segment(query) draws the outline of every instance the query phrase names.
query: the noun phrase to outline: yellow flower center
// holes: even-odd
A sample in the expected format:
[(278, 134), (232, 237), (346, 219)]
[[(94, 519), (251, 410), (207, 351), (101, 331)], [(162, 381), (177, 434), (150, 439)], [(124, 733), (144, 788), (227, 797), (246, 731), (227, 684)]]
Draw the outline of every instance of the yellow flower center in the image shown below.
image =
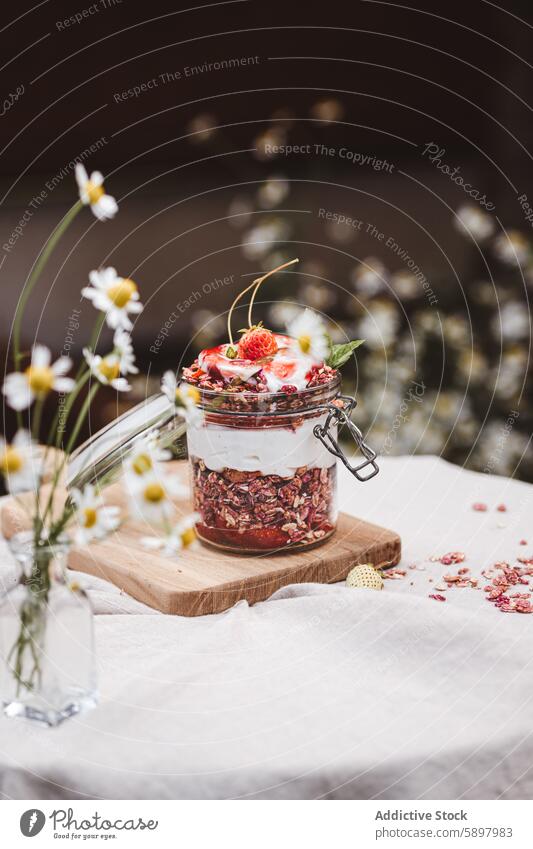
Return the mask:
[(112, 286), (107, 290), (107, 294), (112, 303), (119, 308), (123, 308), (137, 291), (137, 285), (130, 279), (124, 278)]
[(120, 367), (119, 363), (112, 359), (106, 356), (99, 364), (98, 369), (102, 375), (106, 380), (110, 382), (118, 377), (120, 373)]
[(162, 486), (158, 483), (151, 483), (145, 488), (144, 492), (144, 496), (145, 500), (153, 503), (157, 503), (165, 499), (165, 492)]
[(134, 471), (137, 475), (141, 476), (146, 473), (152, 469), (153, 465), (151, 457), (147, 454), (143, 453), (138, 455), (133, 462), (132, 467)]
[(97, 521), (97, 510), (94, 508), (85, 508), (83, 512), (84, 520), (82, 525), (86, 528), (93, 528)]
[(7, 447), (2, 455), (0, 455), (0, 471), (5, 475), (16, 473), (21, 469), (24, 463), (23, 457), (21, 455), (14, 447)]
[(200, 400), (200, 394), (199, 390), (194, 387), (189, 387), (184, 391), (178, 388), (176, 389), (175, 398), (175, 402), (177, 406), (185, 406), (185, 399), (191, 400), (190, 401), (195, 404), (198, 404)]
[(196, 539), (196, 532), (194, 526), (185, 530), (181, 535), (181, 540), (184, 547), (187, 547), (193, 543)]
[(97, 186), (90, 180), (86, 182), (85, 191), (89, 199), (89, 203), (92, 205), (97, 203), (105, 193), (103, 185)]
[(304, 354), (308, 353), (311, 347), (311, 335), (302, 335), (298, 338), (298, 342), (301, 350)]
[(29, 366), (25, 372), (30, 387), (36, 394), (41, 395), (47, 393), (52, 389), (55, 377), (51, 367), (39, 367)]

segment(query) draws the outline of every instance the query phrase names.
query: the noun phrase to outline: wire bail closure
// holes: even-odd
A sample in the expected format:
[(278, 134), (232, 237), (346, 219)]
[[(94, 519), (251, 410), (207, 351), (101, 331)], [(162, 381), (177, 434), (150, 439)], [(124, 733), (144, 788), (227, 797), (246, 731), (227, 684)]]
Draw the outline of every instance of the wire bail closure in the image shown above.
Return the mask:
[[(356, 404), (356, 400), (350, 396), (340, 396), (340, 398), (345, 402), (347, 409), (338, 407), (333, 404), (329, 404), (324, 408), (329, 413), (323, 425), (315, 425), (313, 432), (315, 436), (331, 454), (339, 458), (352, 474), (360, 481), (367, 481), (374, 477), (379, 471), (379, 467), (376, 462), (377, 453), (364, 442), (362, 433), (356, 425), (351, 421), (350, 416)], [(354, 441), (365, 458), (364, 461), (355, 466), (351, 464), (341, 447), (330, 431), (332, 424), (337, 425), (341, 428), (346, 425)], [(373, 467), (369, 474), (363, 475), (359, 472), (368, 467)]]

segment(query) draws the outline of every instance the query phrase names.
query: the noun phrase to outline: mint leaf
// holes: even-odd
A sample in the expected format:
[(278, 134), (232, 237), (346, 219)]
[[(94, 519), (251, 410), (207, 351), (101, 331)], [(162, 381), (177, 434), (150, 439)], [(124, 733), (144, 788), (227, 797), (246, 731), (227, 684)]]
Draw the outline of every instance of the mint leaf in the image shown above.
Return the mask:
[(348, 343), (342, 344), (335, 344), (331, 345), (330, 353), (326, 361), (327, 365), (333, 368), (339, 368), (347, 362), (354, 350), (360, 346), (366, 340), (355, 340)]

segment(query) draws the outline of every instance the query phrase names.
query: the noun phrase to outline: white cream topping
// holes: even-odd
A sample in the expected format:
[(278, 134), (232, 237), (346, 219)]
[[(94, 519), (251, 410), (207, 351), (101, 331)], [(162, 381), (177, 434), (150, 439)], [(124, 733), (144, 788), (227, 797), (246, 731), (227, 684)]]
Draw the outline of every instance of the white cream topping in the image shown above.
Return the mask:
[(248, 472), (259, 471), (264, 475), (273, 474), (283, 477), (292, 477), (297, 468), (304, 466), (315, 468), (329, 468), (336, 463), (335, 457), (328, 452), (313, 433), (315, 425), (324, 421), (325, 416), (306, 420), (294, 430), (287, 428), (255, 428), (249, 429), (233, 428), (209, 424), (199, 428), (187, 428), (188, 454), (202, 460), (209, 469), (220, 472), (225, 468)]
[(299, 390), (306, 388), (308, 381), (308, 376), (313, 364), (313, 360), (306, 356), (302, 355), (295, 340), (280, 334), (274, 334), (279, 349), (276, 354), (265, 362), (240, 359), (230, 359), (225, 354), (228, 345), (221, 345), (215, 348), (202, 351), (198, 357), (198, 362), (201, 369), (208, 373), (213, 371), (217, 372), (226, 380), (238, 378), (245, 382), (261, 371), (269, 392), (279, 392), (283, 385), (293, 385)]
[[(224, 379), (229, 380), (233, 378), (237, 378), (246, 381), (260, 370), (262, 366), (251, 361), (247, 360), (234, 360), (230, 359), (220, 352), (215, 353), (203, 351), (198, 355), (198, 362), (203, 371), (209, 372), (211, 368), (215, 367)], [(220, 346), (223, 348), (228, 346)]]

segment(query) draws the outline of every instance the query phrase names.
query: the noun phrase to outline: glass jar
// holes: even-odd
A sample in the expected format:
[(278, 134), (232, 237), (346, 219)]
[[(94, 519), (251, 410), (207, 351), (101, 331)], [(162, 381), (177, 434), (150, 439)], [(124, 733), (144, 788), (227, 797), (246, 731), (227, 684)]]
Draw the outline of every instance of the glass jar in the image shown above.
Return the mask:
[[(71, 456), (67, 476), (67, 486), (81, 488), (89, 483), (97, 483), (100, 487), (120, 476), (123, 463), (139, 437), (155, 431), (159, 448), (172, 448), (175, 458), (188, 454), (192, 475), (193, 508), (201, 515), (195, 528), (202, 543), (232, 552), (257, 554), (307, 548), (321, 544), (334, 533), (337, 521), (337, 482), (336, 465), (338, 458), (359, 481), (368, 480), (379, 472), (375, 452), (364, 442), (361, 432), (350, 419), (356, 400), (340, 393), (341, 379), (338, 373), (335, 378), (321, 385), (290, 393), (226, 392), (195, 389), (199, 415), (187, 415), (187, 426), (182, 412), (162, 394), (151, 397), (96, 434)], [(354, 440), (363, 458), (355, 466), (348, 460), (337, 438), (347, 434)]]
[(0, 653), (2, 658), (0, 674), (0, 696), (5, 714), (10, 717), (20, 716), (52, 726), (96, 704), (96, 670), (93, 637), (93, 619), (91, 605), (84, 591), (67, 577), (66, 563), (68, 551), (67, 542), (34, 548), (32, 532), (23, 532), (14, 536), (8, 543), (19, 567), (18, 583), (0, 600)]
[[(203, 413), (203, 421), (199, 424), (191, 423), (187, 430), (187, 443), (192, 475), (193, 505), (200, 518), (196, 526), (198, 536), (204, 543), (238, 553), (261, 553), (314, 547), (328, 539), (335, 532), (337, 521), (337, 458), (341, 459), (359, 480), (365, 480), (378, 472), (374, 454), (363, 441), (360, 433), (349, 418), (356, 400), (340, 394), (340, 375), (323, 385), (289, 393), (216, 392), (209, 390), (200, 390), (199, 406)], [(364, 461), (354, 468), (349, 462), (337, 442), (339, 426), (347, 425), (364, 455)], [(369, 465), (373, 469), (365, 477), (360, 474)]]

